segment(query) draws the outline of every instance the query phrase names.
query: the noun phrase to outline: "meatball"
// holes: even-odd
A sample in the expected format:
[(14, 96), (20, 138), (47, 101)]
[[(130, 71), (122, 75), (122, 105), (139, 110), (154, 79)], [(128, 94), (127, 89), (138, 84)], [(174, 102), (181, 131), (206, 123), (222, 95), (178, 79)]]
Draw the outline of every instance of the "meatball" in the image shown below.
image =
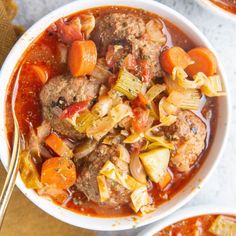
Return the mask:
[(175, 143), (177, 150), (172, 153), (171, 162), (179, 171), (183, 172), (188, 171), (198, 158), (201, 153), (205, 147), (206, 131), (206, 126), (202, 120), (191, 111), (180, 111), (178, 114), (177, 121), (169, 127), (165, 127), (164, 130), (165, 135)]
[[(118, 154), (117, 150), (115, 146), (99, 145), (97, 149), (86, 158), (86, 160), (78, 178), (77, 184), (77, 188), (86, 195), (88, 199), (98, 203), (100, 203), (100, 196), (97, 181), (97, 177), (99, 174), (99, 172), (102, 168), (107, 160), (111, 160), (115, 165), (116, 163)], [(119, 184), (110, 179), (106, 179), (109, 192), (110, 192), (110, 198), (102, 204), (108, 207), (114, 207), (129, 203), (130, 201), (130, 191), (125, 188)], [(128, 171), (128, 164), (126, 163), (127, 166), (125, 171)]]
[(96, 23), (95, 28), (91, 34), (91, 38), (96, 44), (98, 51), (99, 56), (104, 56), (107, 50), (108, 45), (117, 42), (121, 40), (131, 40), (134, 38), (140, 37), (144, 34), (145, 30), (145, 23), (142, 18), (129, 13), (112, 13), (110, 14), (104, 15), (96, 19)]
[(64, 109), (68, 106), (76, 102), (82, 101), (96, 97), (99, 91), (99, 83), (95, 80), (90, 80), (85, 77), (78, 78), (74, 78), (68, 75), (66, 76), (61, 76), (55, 77), (49, 80), (47, 84), (45, 84), (40, 94), (40, 100), (42, 105), (43, 111), (43, 118), (50, 123), (52, 128), (59, 133), (68, 137), (73, 138), (79, 139), (83, 138), (83, 135), (77, 132), (73, 127), (73, 126), (66, 121), (59, 119), (59, 116)]
[(160, 65), (159, 59), (161, 51), (161, 45), (157, 42), (151, 41), (144, 37), (145, 38), (138, 39), (134, 39), (132, 42), (132, 51), (136, 58), (147, 60), (147, 63), (148, 69), (151, 73), (151, 77), (159, 77), (163, 76), (163, 72)]
[(91, 39), (96, 43), (98, 51), (98, 55), (101, 57), (105, 55), (108, 49), (108, 45), (117, 45), (116, 49), (114, 49), (114, 57), (117, 62), (115, 68), (115, 70), (119, 69), (121, 63), (126, 56), (131, 53), (133, 54), (139, 63), (145, 59), (147, 65), (147, 69), (150, 73), (151, 78), (164, 76), (160, 66), (159, 59), (161, 48), (164, 44), (163, 39), (160, 34), (160, 41), (152, 41), (151, 38), (146, 31), (146, 24), (143, 19), (138, 16), (128, 13), (112, 13), (99, 17), (97, 20), (96, 26), (91, 35)]

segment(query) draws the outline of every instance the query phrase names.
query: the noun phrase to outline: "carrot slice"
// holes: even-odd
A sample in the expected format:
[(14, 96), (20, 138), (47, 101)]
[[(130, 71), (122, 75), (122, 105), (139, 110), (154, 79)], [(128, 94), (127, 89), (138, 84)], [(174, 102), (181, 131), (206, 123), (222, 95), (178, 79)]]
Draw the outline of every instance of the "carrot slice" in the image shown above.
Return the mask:
[(162, 190), (171, 182), (172, 178), (172, 173), (171, 175), (170, 170), (167, 170), (166, 174), (164, 176), (160, 182), (158, 184), (159, 186)]
[(165, 71), (170, 74), (172, 73), (172, 71), (176, 66), (181, 67), (184, 69), (191, 63), (191, 59), (190, 57), (182, 48), (178, 47), (172, 47), (162, 52), (162, 53), (160, 57), (160, 62), (163, 69)]
[(78, 76), (82, 76), (91, 74), (95, 67), (97, 60), (97, 51), (96, 46), (94, 42), (90, 40), (86, 40), (88, 41), (75, 41), (73, 42), (69, 51), (68, 58), (68, 65), (72, 75), (77, 77)]
[(70, 187), (75, 183), (76, 179), (76, 169), (74, 164), (71, 160), (61, 157), (54, 157), (56, 158), (51, 158), (45, 161), (42, 166), (41, 177), (41, 183), (46, 184), (59, 189), (66, 189)]
[(189, 65), (186, 69), (186, 73), (187, 71), (188, 75), (193, 76), (197, 73), (200, 72), (202, 72), (208, 76), (211, 76), (215, 74), (217, 69), (217, 63), (215, 57), (211, 51), (209, 49), (205, 48), (194, 48), (188, 52), (188, 54), (194, 62), (194, 64)]
[(47, 138), (46, 137), (45, 144), (49, 147), (58, 155), (64, 157), (70, 158), (74, 155), (73, 154), (69, 147), (64, 143), (62, 139), (57, 136), (56, 134), (52, 133)]

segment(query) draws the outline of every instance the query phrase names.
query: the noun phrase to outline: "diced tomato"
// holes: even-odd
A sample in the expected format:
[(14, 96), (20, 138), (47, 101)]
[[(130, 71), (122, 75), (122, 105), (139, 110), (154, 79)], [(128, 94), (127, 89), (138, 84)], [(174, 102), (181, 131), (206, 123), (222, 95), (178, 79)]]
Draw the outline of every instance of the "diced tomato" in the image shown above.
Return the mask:
[(113, 67), (115, 64), (116, 63), (114, 59), (114, 47), (113, 45), (109, 45), (107, 50), (105, 58), (106, 60), (107, 65), (111, 68), (113, 68)]
[(133, 101), (132, 99), (131, 104), (132, 108), (141, 107), (145, 107), (148, 103), (148, 102), (145, 96), (141, 93), (139, 93), (138, 96), (139, 97), (136, 97)]
[(134, 117), (132, 122), (132, 126), (133, 128), (136, 132), (140, 132), (144, 131), (147, 127), (149, 123), (149, 110), (141, 108), (142, 107), (136, 107), (138, 108), (134, 108), (133, 111)]
[(135, 71), (137, 66), (136, 58), (131, 54), (128, 54), (125, 58), (123, 62), (124, 67), (128, 70), (130, 70)]
[(142, 80), (143, 82), (148, 84), (150, 82), (151, 76), (151, 72), (149, 68), (148, 67), (148, 60), (144, 60), (146, 59), (142, 60), (139, 60), (138, 63), (140, 67), (140, 71), (139, 73), (142, 78)]
[(66, 108), (62, 113), (60, 117), (60, 119), (64, 119), (72, 117), (75, 113), (79, 113), (87, 109), (88, 105), (89, 105), (89, 101), (87, 100), (85, 101), (83, 101), (75, 103)]
[(73, 41), (78, 40), (83, 40), (84, 38), (84, 37), (81, 31), (81, 25), (79, 17), (77, 17), (68, 22), (66, 22), (62, 19), (58, 20), (55, 24), (57, 28), (57, 32), (59, 39), (63, 42), (67, 44), (71, 44)]
[(108, 77), (108, 83), (112, 88), (114, 86), (117, 78), (117, 76), (113, 75), (112, 75)]

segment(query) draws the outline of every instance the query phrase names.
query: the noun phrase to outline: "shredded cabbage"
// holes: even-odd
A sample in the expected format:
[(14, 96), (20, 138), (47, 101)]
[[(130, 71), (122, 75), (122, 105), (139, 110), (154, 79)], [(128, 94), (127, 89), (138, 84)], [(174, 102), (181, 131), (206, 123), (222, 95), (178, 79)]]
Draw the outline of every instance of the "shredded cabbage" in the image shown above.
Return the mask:
[(88, 137), (91, 137), (97, 140), (99, 140), (104, 136), (117, 124), (123, 119), (128, 116), (132, 116), (132, 111), (130, 107), (126, 104), (118, 104), (109, 111), (108, 116), (106, 116), (100, 119), (95, 120), (90, 126), (90, 127), (87, 128), (86, 133)]
[(111, 117), (107, 116), (100, 119), (95, 120), (91, 125), (91, 126), (87, 128), (86, 133), (88, 137), (96, 139), (97, 141), (101, 139), (104, 136), (114, 127), (115, 123), (112, 119)]
[(166, 85), (164, 84), (156, 84), (154, 85), (149, 89), (145, 95), (148, 101), (149, 102), (150, 102), (154, 99), (162, 92), (166, 89)]
[(100, 80), (98, 81), (102, 81), (106, 82), (106, 81), (109, 77), (113, 75), (106, 67), (101, 64), (97, 63), (93, 71), (92, 72), (91, 76), (94, 78)]
[(142, 186), (144, 185), (142, 184), (137, 181), (132, 177), (123, 172), (111, 162), (108, 160), (100, 171), (100, 173), (108, 178), (113, 180), (117, 182), (127, 189), (133, 191)]
[(118, 143), (119, 158), (121, 160), (127, 163), (131, 162), (130, 161), (130, 155), (128, 151), (123, 145), (119, 144)]
[(92, 113), (96, 115), (96, 116), (103, 117), (108, 114), (108, 113), (112, 107), (112, 99), (108, 96), (104, 96), (100, 98), (98, 102), (94, 105), (92, 109)]
[(128, 116), (132, 116), (133, 114), (130, 106), (126, 104), (118, 104), (118, 105), (111, 109), (108, 115), (116, 124), (118, 123), (123, 119)]
[(137, 213), (140, 209), (142, 207), (149, 204), (150, 201), (146, 186), (142, 186), (138, 188), (139, 189), (134, 190), (132, 194), (131, 195), (131, 200), (132, 204), (131, 206), (133, 210)]
[(105, 202), (110, 196), (109, 191), (107, 185), (105, 176), (101, 175), (97, 176), (97, 178), (98, 185), (100, 196), (100, 200), (101, 202)]
[(175, 115), (169, 114), (165, 111), (164, 106), (166, 101), (166, 97), (164, 97), (160, 100), (159, 105), (159, 117), (160, 115), (159, 119), (161, 124), (165, 126), (169, 126), (174, 123), (176, 122), (177, 117)]
[(205, 82), (203, 78), (201, 77), (193, 77), (193, 80), (189, 80), (187, 79), (188, 77), (187, 73), (185, 72), (183, 68), (179, 67), (175, 67), (172, 72), (172, 80), (177, 80), (178, 85), (186, 89), (193, 89), (200, 88), (204, 83)]
[(144, 136), (144, 134), (142, 133), (134, 133), (130, 135), (122, 142), (130, 144), (137, 142), (143, 138)]
[(21, 177), (23, 181), (27, 188), (36, 189), (38, 189), (42, 187), (43, 186), (40, 180), (39, 174), (34, 163), (33, 163), (31, 155), (29, 151), (30, 150), (25, 150), (20, 153), (20, 160), (19, 169)]
[(166, 140), (167, 139), (163, 136), (155, 136), (153, 133), (155, 129), (159, 127), (160, 126), (153, 126), (153, 127), (146, 131), (145, 134), (145, 138), (151, 142), (152, 142), (152, 143), (148, 145), (148, 149), (152, 149), (158, 147), (163, 147), (173, 150), (175, 150), (175, 148), (174, 144)]
[(143, 215), (149, 214), (150, 213), (156, 210), (156, 208), (153, 204), (149, 204), (149, 205), (142, 206), (140, 209), (140, 211), (142, 214)]

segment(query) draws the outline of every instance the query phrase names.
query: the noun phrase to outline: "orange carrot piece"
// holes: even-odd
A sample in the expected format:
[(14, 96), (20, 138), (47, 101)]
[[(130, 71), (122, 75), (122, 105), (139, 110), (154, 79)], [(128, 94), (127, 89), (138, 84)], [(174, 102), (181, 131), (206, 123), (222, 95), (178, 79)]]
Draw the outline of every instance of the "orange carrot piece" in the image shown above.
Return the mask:
[(203, 72), (205, 75), (210, 76), (214, 75), (216, 73), (217, 69), (217, 64), (216, 59), (214, 55), (209, 49), (205, 48), (194, 48), (188, 52), (188, 54), (194, 62), (195, 63), (190, 65), (186, 68), (186, 72), (187, 72), (189, 76), (193, 76), (199, 72)]
[(73, 76), (82, 76), (91, 74), (95, 67), (97, 60), (97, 51), (96, 46), (94, 42), (90, 40), (86, 40), (88, 41), (74, 41), (71, 46), (69, 50), (68, 59), (68, 64), (70, 71)]
[(158, 183), (159, 187), (163, 190), (171, 181), (172, 179), (172, 175), (170, 174), (170, 170), (167, 170), (166, 174), (164, 176), (160, 182)]
[(36, 74), (42, 83), (45, 84), (47, 81), (49, 77), (47, 69), (46, 70), (45, 66), (33, 65), (31, 65), (31, 68)]
[(76, 179), (76, 169), (74, 163), (70, 160), (66, 158), (60, 157), (54, 157), (56, 158), (51, 158), (45, 161), (42, 166), (41, 177), (41, 182), (44, 184), (60, 189), (66, 189), (70, 187), (75, 183)]
[(191, 59), (190, 57), (182, 48), (178, 47), (172, 47), (162, 52), (161, 56), (160, 57), (160, 62), (163, 70), (170, 74), (172, 73), (172, 71), (176, 66), (181, 67), (184, 69), (191, 63)]
[(57, 134), (52, 133), (46, 138), (45, 143), (48, 147), (49, 147), (58, 155), (62, 157), (66, 157), (71, 158), (73, 154), (69, 147), (65, 144), (63, 140), (56, 135)]

